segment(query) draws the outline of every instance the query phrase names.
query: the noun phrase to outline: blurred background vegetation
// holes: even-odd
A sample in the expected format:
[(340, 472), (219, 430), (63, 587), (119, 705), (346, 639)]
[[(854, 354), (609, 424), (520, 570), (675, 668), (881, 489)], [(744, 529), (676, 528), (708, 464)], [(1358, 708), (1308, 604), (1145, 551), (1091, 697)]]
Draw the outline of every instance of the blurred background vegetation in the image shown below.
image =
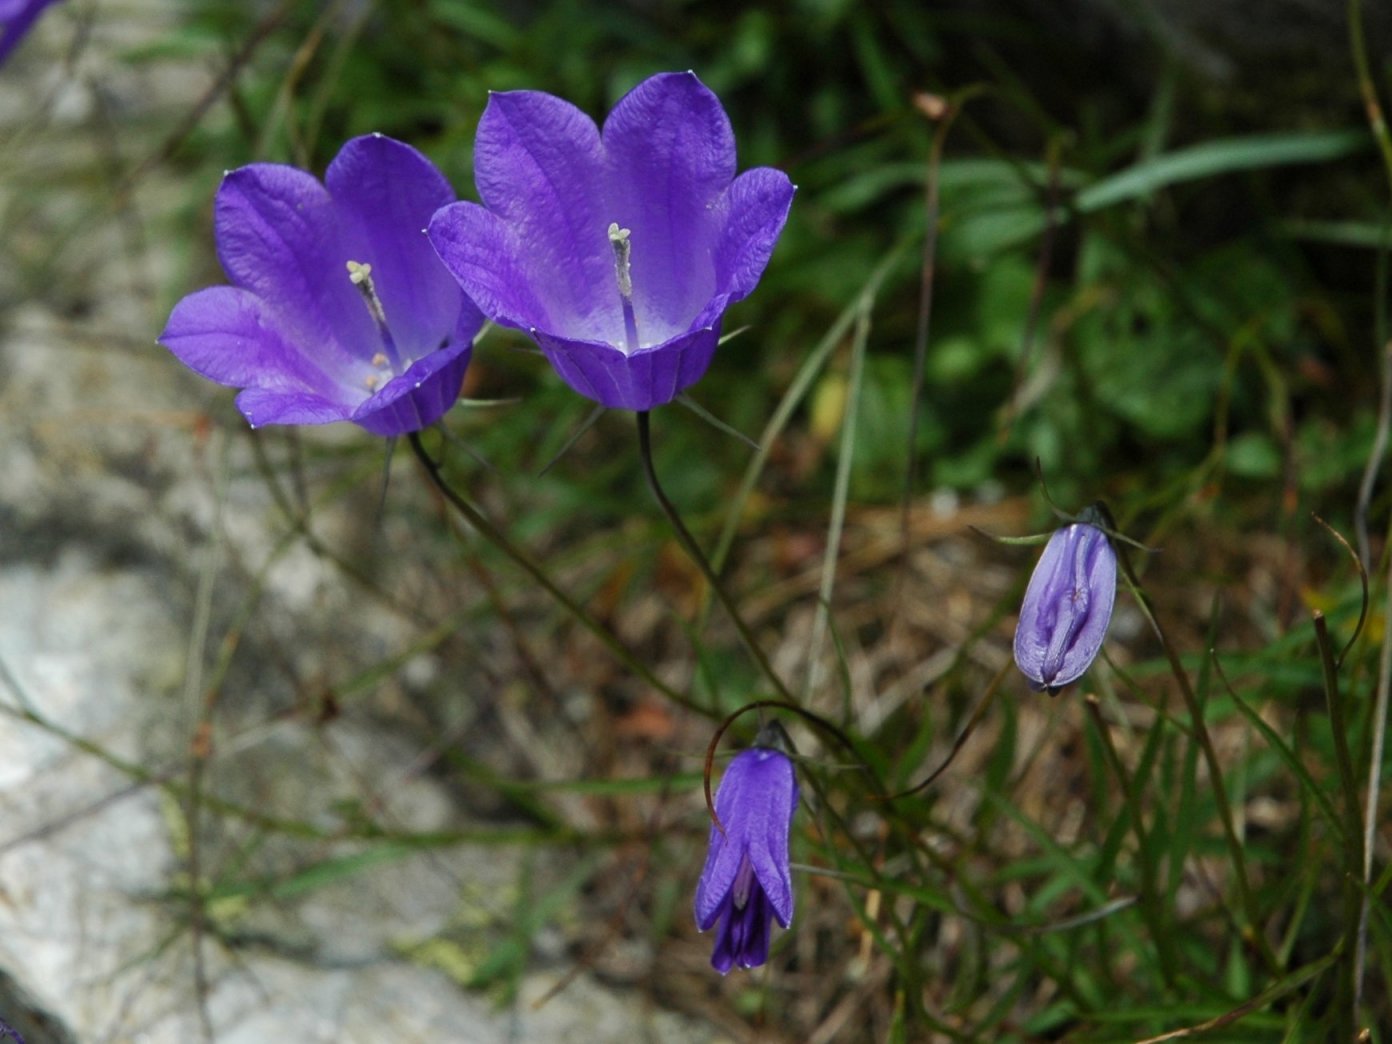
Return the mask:
[[(599, 117), (653, 71), (693, 68), (727, 105), (744, 166), (777, 165), (800, 186), (790, 222), (758, 291), (728, 315), (729, 340), (692, 397), (760, 445), (759, 454), (676, 405), (654, 418), (659, 471), (701, 541), (723, 552), (727, 582), (780, 671), (810, 708), (837, 722), (888, 790), (912, 787), (971, 730), (951, 767), (924, 792), (886, 804), (846, 750), (800, 726), (808, 795), (795, 832), (799, 915), (764, 971), (714, 976), (688, 910), (706, 832), (699, 773), (714, 720), (769, 692), (645, 493), (629, 416), (607, 415), (541, 475), (589, 411), (511, 331), (488, 331), (474, 362), (451, 432), (480, 460), (443, 442), (451, 475), (691, 706), (681, 706), (645, 685), (499, 555), (456, 531), (401, 452), (381, 507), (381, 445), (341, 433), (247, 433), (228, 392), (188, 380), (191, 402), (254, 454), (284, 508), (284, 531), (335, 562), (363, 599), (410, 603), (417, 631), (402, 647), (298, 667), (220, 661), (226, 677), (269, 669), (284, 686), (278, 713), (363, 716), (434, 748), (430, 764), (474, 817), (520, 826), (519, 843), (580, 854), (482, 960), (457, 975), (465, 989), (505, 985), (538, 957), (534, 935), (562, 924), (561, 970), (582, 966), (745, 1040), (1137, 1040), (1185, 1029), (1209, 1040), (1384, 1040), (1392, 1019), (1387, 816), (1379, 811), (1366, 887), (1360, 847), (1386, 630), (1388, 486), (1379, 476), (1365, 505), (1372, 610), (1364, 627), (1357, 561), (1311, 517), (1317, 514), (1356, 546), (1361, 484), (1377, 443), (1388, 339), (1389, 174), (1360, 93), (1349, 15), (1364, 25), (1369, 91), (1392, 99), (1392, 14), (1328, 4), (1098, 0), (679, 2), (352, 0), (336, 3), (187, 0), (177, 33), (118, 52), (126, 64), (206, 69), (206, 92), (176, 109), (106, 117), (118, 145), (82, 220), (125, 220), (105, 192), (155, 177), (170, 191), (138, 224), (177, 259), (144, 289), (156, 325), (181, 295), (222, 279), (212, 249), (210, 202), (223, 170), (262, 159), (322, 170), (348, 136), (377, 130), (415, 144), (472, 199), (472, 134), (490, 89), (545, 89)], [(1038, 474), (1065, 511), (1105, 499), (1124, 533), (1159, 552), (1132, 553), (1175, 661), (1124, 592), (1105, 663), (1057, 699), (1030, 693), (1008, 666), (1012, 618), (1033, 558), (983, 538), (1052, 529)], [(20, 295), (61, 299), (81, 319), (71, 257), (79, 221), (38, 234), (14, 211), (3, 235)], [(346, 546), (311, 530), (323, 502), (352, 504), (361, 522)], [(1310, 620), (1314, 610), (1329, 617), (1334, 654), (1352, 639), (1332, 694)], [(75, 42), (100, 30), (109, 5), (74, 0), (62, 10)], [(424, 687), (399, 680), (408, 654), (430, 648), (445, 668)], [(216, 618), (228, 633), (256, 633), (254, 593)], [(367, 866), (306, 853), (296, 866), (348, 876)], [(355, 809), (366, 847), (403, 840)], [(1366, 953), (1353, 926), (1369, 906)], [(445, 729), (467, 703), (470, 729)]]

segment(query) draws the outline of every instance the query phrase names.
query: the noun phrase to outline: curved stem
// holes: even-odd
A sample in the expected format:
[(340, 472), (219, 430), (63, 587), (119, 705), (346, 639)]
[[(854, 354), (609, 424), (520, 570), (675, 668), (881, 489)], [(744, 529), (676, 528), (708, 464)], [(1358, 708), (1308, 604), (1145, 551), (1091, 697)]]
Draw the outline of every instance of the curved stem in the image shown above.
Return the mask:
[(647, 484), (672, 526), (685, 551), (697, 566), (731, 619), (740, 637), (756, 664), (783, 700), (790, 704), (796, 703), (789, 689), (777, 674), (759, 646), (731, 597), (663, 489), (656, 475), (651, 448), (649, 411), (638, 411), (637, 417), (640, 457)]
[(608, 648), (621, 663), (647, 683), (681, 706), (708, 717), (710, 712), (662, 681), (626, 647), (618, 637), (558, 586), (530, 556), (506, 537), (482, 511), (453, 489), (445, 480), (438, 464), (425, 449), (418, 432), (411, 432), (408, 437), (412, 449), (434, 486), (459, 514), (481, 535), (511, 559), (539, 584), (558, 603)]

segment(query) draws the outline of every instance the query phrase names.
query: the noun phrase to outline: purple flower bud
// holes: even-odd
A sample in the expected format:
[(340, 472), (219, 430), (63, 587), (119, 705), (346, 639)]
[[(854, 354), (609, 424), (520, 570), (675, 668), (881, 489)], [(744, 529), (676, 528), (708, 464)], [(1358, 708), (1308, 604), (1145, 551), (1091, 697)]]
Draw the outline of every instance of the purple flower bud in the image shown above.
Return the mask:
[(422, 232), (434, 212), (456, 198), (444, 176), (416, 149), (379, 134), (349, 140), (329, 167), (323, 184), (307, 173), (286, 165), (257, 163), (227, 173), (216, 196), (214, 217), (218, 254), (231, 285), (205, 289), (184, 298), (176, 306), (159, 341), (191, 369), (218, 383), (242, 389), (236, 404), (251, 424), (319, 424), (348, 419), (377, 435), (396, 436), (434, 424), (457, 399), (482, 316), (439, 261)]
[(1025, 592), (1014, 644), (1015, 661), (1034, 689), (1052, 693), (1078, 679), (1086, 671), (1099, 652), (1111, 618), (1116, 591), (1116, 553), (1103, 530), (1088, 522), (1077, 522), (1056, 531), (1049, 540)]
[[(742, 752), (731, 761), (716, 793), (715, 804), (725, 834), (712, 823), (707, 860), (696, 891), (694, 909), (697, 928), (704, 932), (720, 921), (711, 963), (723, 975), (734, 966), (750, 968), (765, 964), (768, 956), (771, 920), (775, 918), (784, 929), (790, 925), (794, 904), (788, 853), (789, 833), (800, 795), (792, 762), (787, 755), (771, 747), (757, 746)], [(780, 736), (782, 729), (774, 726), (759, 736), (761, 740), (773, 729)]]
[(755, 288), (787, 219), (795, 188), (783, 172), (759, 167), (736, 176), (736, 149), (731, 125), (717, 97), (692, 72), (660, 73), (640, 83), (616, 105), (602, 126), (565, 100), (536, 90), (492, 93), (476, 131), (474, 169), (482, 205), (465, 202), (446, 207), (431, 220), (429, 238), (465, 292), (494, 323), (527, 332), (573, 390), (607, 407), (646, 410), (669, 402), (704, 375), (719, 340), (723, 312)]

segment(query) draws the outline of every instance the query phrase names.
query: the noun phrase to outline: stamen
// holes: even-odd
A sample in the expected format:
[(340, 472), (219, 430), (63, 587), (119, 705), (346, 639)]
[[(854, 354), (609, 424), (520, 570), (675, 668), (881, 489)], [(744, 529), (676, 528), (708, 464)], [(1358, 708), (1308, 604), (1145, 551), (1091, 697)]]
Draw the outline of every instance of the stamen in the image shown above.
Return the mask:
[(639, 343), (632, 297), (633, 291), (631, 272), (631, 230), (619, 226), (617, 222), (613, 222), (608, 227), (607, 234), (615, 255), (616, 278), (622, 302), (627, 350), (631, 354), (637, 351)]
[[(374, 366), (384, 369), (393, 368), (401, 360), (391, 334), (383, 306), (377, 293), (371, 276), (372, 268), (371, 264), (348, 260), (346, 266), (350, 280), (359, 290), (378, 329), (385, 351), (374, 353), (371, 361)], [(375, 389), (375, 383), (368, 383), (369, 389)], [(373, 382), (377, 378), (368, 378)]]

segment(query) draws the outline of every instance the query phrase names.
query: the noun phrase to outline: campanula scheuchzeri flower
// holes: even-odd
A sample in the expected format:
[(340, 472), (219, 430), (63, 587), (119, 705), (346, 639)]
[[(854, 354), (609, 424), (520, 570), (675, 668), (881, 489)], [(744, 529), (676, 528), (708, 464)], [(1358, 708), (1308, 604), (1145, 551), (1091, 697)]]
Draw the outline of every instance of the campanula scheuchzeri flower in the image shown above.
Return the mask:
[(775, 723), (762, 730), (754, 746), (738, 754), (729, 764), (716, 792), (715, 808), (725, 832), (711, 824), (708, 854), (696, 891), (694, 909), (697, 928), (704, 932), (720, 921), (711, 963), (723, 975), (733, 967), (752, 968), (766, 963), (770, 941), (770, 923), (775, 917), (785, 929), (792, 921), (794, 902), (789, 861), (789, 833), (800, 795), (792, 760), (779, 747), (788, 746), (784, 731)]
[(1015, 661), (1034, 689), (1054, 692), (1078, 679), (1088, 669), (1101, 648), (1112, 614), (1116, 591), (1117, 557), (1106, 533), (1094, 523), (1103, 521), (1099, 513), (1085, 510), (1079, 521), (1053, 532), (1025, 591), (1014, 643)]
[(47, 7), (53, 4), (57, 0), (0, 0), (0, 65), (4, 62), (10, 53), (30, 30), (39, 17)]
[(600, 130), (589, 117), (565, 100), (538, 91), (492, 93), (476, 132), (475, 177), (483, 205), (457, 203), (434, 217), (429, 237), (462, 287), (492, 321), (530, 334), (567, 385), (603, 406), (647, 410), (671, 401), (706, 372), (716, 346), (725, 309), (755, 289), (785, 222), (795, 190), (785, 173), (769, 168), (750, 169), (737, 177), (732, 127), (718, 99), (692, 72), (657, 74), (638, 85), (615, 106)]
[(438, 420), (458, 397), (474, 338), (484, 320), (440, 262), (422, 232), (434, 212), (456, 198), (444, 176), (414, 148), (378, 134), (347, 141), (327, 170), (324, 184), (300, 169), (278, 164), (253, 164), (227, 173), (214, 201), (218, 257), (231, 284), (198, 291), (177, 304), (159, 341), (190, 368), (219, 383), (242, 389), (236, 405), (254, 427), (269, 424), (318, 424), (349, 419), (376, 435), (393, 436), (418, 430)]

